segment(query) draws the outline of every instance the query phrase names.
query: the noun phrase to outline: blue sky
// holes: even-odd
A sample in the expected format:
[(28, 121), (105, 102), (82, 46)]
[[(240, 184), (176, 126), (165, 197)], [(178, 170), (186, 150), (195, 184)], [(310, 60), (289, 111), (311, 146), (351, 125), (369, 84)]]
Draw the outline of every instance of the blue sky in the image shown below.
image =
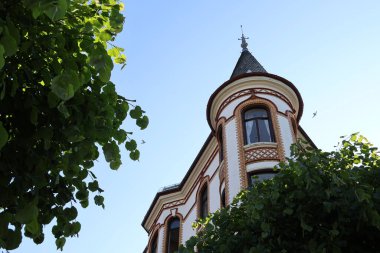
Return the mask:
[[(379, 111), (380, 77), (380, 0), (348, 1), (275, 0), (207, 1), (142, 1), (132, 0), (125, 3), (126, 25), (116, 44), (126, 48), (128, 65), (122, 70), (116, 65), (112, 78), (120, 94), (130, 99), (136, 99), (150, 117), (150, 127), (141, 132), (133, 127), (133, 122), (127, 120), (124, 127), (128, 130), (133, 129), (135, 138), (147, 142), (140, 146), (141, 156), (140, 162), (129, 161), (127, 153), (123, 151), (123, 164), (118, 171), (111, 171), (101, 158), (94, 169), (105, 192), (106, 206), (105, 211), (92, 204), (85, 210), (80, 210), (78, 219), (82, 224), (82, 230), (78, 238), (69, 239), (64, 249), (65, 253), (89, 252), (94, 253), (108, 252), (117, 253), (142, 252), (147, 242), (147, 236), (140, 224), (158, 189), (163, 186), (180, 182), (210, 132), (206, 119), (206, 105), (209, 97), (216, 88), (228, 79), (240, 54), (240, 25), (243, 25), (245, 34), (249, 37), (248, 48), (268, 72), (284, 77), (297, 86), (303, 98), (305, 106), (300, 124), (318, 146), (325, 150), (332, 150), (339, 140), (339, 136), (359, 131), (366, 136), (376, 145), (380, 145), (380, 115)], [(46, 235), (46, 241), (37, 247), (28, 239), (24, 239), (22, 246), (13, 252), (55, 252), (53, 237)], [(316, 110), (317, 117), (311, 117)], [(51, 233), (48, 226), (46, 233)]]

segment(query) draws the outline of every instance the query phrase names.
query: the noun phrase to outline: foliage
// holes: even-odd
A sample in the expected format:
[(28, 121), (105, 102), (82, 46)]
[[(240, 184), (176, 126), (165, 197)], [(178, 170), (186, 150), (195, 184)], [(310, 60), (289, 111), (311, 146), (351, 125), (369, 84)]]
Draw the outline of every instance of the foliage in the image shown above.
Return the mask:
[(201, 230), (197, 235), (186, 242), (186, 248), (181, 252), (192, 252), (195, 244), (200, 252), (283, 252), (380, 252), (380, 157), (376, 149), (364, 137), (354, 134), (348, 139), (343, 140), (339, 150), (332, 152), (326, 152), (304, 148), (299, 144), (293, 146), (293, 158), (279, 165), (278, 174), (272, 179), (257, 183), (250, 189), (242, 192), (236, 197), (229, 207), (216, 212), (194, 226)]
[(122, 13), (123, 5), (119, 0), (1, 0), (0, 5), (0, 248), (11, 250), (18, 247), (23, 237), (22, 233), (38, 244), (44, 240), (44, 226), (55, 220), (56, 224), (52, 228), (58, 249), (62, 249), (67, 237), (77, 235), (81, 227), (80, 223), (76, 220), (77, 214), (76, 201), (84, 208), (88, 206), (90, 192), (97, 194), (94, 198), (95, 205), (104, 206), (104, 198), (99, 194), (103, 191), (99, 186), (96, 176), (90, 171), (99, 155), (98, 148), (102, 148), (106, 160), (112, 169), (118, 169), (121, 164), (119, 145), (124, 143), (132, 160), (139, 160), (139, 153), (136, 143), (121, 126), (128, 113), (142, 130), (148, 126), (148, 119), (140, 107), (116, 93), (114, 84), (110, 81), (111, 71), (115, 62), (124, 66), (126, 59), (122, 48), (113, 45), (116, 35), (122, 31), (124, 20)]

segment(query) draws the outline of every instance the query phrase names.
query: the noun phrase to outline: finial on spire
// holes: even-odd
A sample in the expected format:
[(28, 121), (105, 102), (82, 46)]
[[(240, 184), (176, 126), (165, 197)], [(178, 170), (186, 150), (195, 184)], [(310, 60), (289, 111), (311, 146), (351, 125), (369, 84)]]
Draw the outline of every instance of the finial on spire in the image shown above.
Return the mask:
[(249, 37), (245, 37), (243, 31), (242, 25), (241, 24), (242, 37), (237, 40), (241, 40), (242, 41), (241, 46), (243, 50), (244, 51), (248, 51), (248, 47), (247, 49), (248, 43), (247, 44), (246, 39), (249, 39)]

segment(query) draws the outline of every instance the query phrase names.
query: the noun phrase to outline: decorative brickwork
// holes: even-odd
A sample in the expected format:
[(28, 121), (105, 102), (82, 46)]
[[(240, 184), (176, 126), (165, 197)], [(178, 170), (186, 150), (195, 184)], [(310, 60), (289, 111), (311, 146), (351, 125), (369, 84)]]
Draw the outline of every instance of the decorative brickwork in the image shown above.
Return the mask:
[(173, 216), (171, 214), (165, 219), (164, 226), (164, 234), (163, 239), (162, 248), (161, 252), (166, 252), (167, 247), (167, 243), (168, 225), (171, 219), (178, 217), (180, 221), (179, 236), (179, 245), (181, 245), (183, 240), (183, 221), (184, 223), (183, 216), (179, 213), (177, 207), (175, 210), (176, 214), (177, 215)]
[(166, 209), (171, 207), (180, 205), (185, 203), (185, 199), (181, 199), (181, 200), (174, 201), (167, 203), (163, 206), (163, 209)]
[(200, 193), (201, 195), (201, 191), (205, 188), (203, 187), (207, 187), (207, 209), (209, 213), (210, 211), (210, 178), (209, 176), (205, 176), (201, 181), (198, 188), (196, 196), (196, 201), (197, 203), (196, 208), (197, 218), (201, 217), (200, 216), (201, 198)]
[[(263, 105), (268, 108), (269, 112), (270, 112), (275, 138), (277, 145), (277, 159), (282, 161), (286, 160), (285, 159), (284, 147), (282, 138), (281, 131), (277, 116), (278, 109), (274, 103), (266, 99), (255, 97), (241, 103), (235, 110), (234, 114), (236, 119), (238, 147), (239, 153), (239, 165), (240, 177), (241, 189), (244, 189), (248, 187), (247, 173), (246, 168), (246, 158), (244, 149), (244, 145), (242, 121), (242, 111), (249, 107), (251, 107), (259, 105)], [(263, 148), (267, 148), (264, 143), (257, 143), (257, 146)]]
[(284, 102), (288, 104), (288, 106), (294, 110), (292, 105), (288, 98), (286, 97), (282, 94), (276, 91), (270, 89), (264, 88), (257, 88), (253, 89), (254, 94), (266, 94), (275, 96), (279, 98), (284, 101)]
[(222, 182), (225, 178), (225, 172), (226, 174), (225, 170), (225, 166), (224, 162), (222, 163), (221, 164), (219, 168), (219, 181)]
[(257, 161), (266, 160), (279, 160), (278, 150), (277, 147), (255, 147), (257, 148), (252, 148), (245, 151), (245, 162), (246, 164)]
[(222, 105), (220, 107), (219, 112), (220, 112), (231, 102), (236, 99), (246, 95), (251, 95), (253, 94), (253, 90), (251, 89), (248, 89), (235, 93), (227, 98), (227, 99), (223, 101)]
[(283, 101), (295, 112), (295, 110), (292, 104), (288, 98), (282, 94), (274, 90), (266, 88), (255, 88), (253, 89), (246, 89), (242, 91), (234, 93), (234, 94), (230, 96), (225, 100), (223, 102), (219, 108), (218, 111), (217, 115), (217, 119), (218, 119), (220, 114), (223, 110), (229, 104), (233, 101), (241, 97), (246, 95), (250, 95), (254, 96), (257, 94), (264, 94), (271, 95), (277, 97)]
[(226, 119), (224, 117), (218, 120), (217, 126), (218, 128), (221, 124), (222, 126), (223, 132), (223, 145), (224, 143), (223, 152), (224, 152), (223, 156), (224, 158), (222, 167), (218, 168), (222, 171), (223, 179), (225, 179), (225, 187), (226, 201), (226, 205), (230, 204), (229, 203), (229, 195), (230, 197), (229, 188), (229, 179), (227, 169), (228, 161), (228, 157), (226, 139), (226, 132), (225, 127), (226, 123)]
[(286, 114), (288, 118), (289, 126), (290, 127), (293, 141), (295, 143), (297, 139), (297, 132), (298, 126), (297, 121), (296, 121), (293, 113), (289, 111), (287, 111)]

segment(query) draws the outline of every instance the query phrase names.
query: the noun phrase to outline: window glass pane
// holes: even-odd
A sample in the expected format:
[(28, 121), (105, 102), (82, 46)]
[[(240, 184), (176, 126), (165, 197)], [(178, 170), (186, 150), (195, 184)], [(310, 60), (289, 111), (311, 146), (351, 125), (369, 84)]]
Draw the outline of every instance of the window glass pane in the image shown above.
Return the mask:
[(174, 220), (173, 218), (170, 224), (170, 229), (175, 229), (180, 227), (180, 222), (178, 218), (174, 218)]
[(223, 152), (223, 137), (222, 130), (220, 127), (218, 134), (219, 143), (220, 147), (219, 148), (219, 160), (220, 162), (223, 161), (224, 157), (222, 156), (224, 155)]
[(225, 193), (225, 189), (223, 189), (221, 196), (221, 205), (223, 208), (226, 207), (226, 200), (225, 197), (226, 199)]
[(252, 121), (254, 120), (245, 122), (246, 127), (246, 132), (247, 144), (254, 143), (259, 141), (259, 139), (257, 131), (256, 121)]
[(200, 218), (205, 218), (207, 216), (208, 212), (208, 204), (207, 187), (205, 187), (202, 192), (201, 196), (200, 211)]
[(175, 219), (172, 219), (168, 227), (168, 234), (167, 249), (167, 253), (173, 253), (177, 251), (178, 251), (179, 245), (179, 236), (180, 220), (177, 218), (173, 218)]
[(250, 179), (251, 185), (257, 182), (260, 182), (264, 180), (273, 178), (275, 174), (276, 173), (270, 172), (266, 172), (268, 173), (251, 174), (250, 177)]
[(267, 118), (268, 117), (267, 115), (267, 111), (264, 109), (254, 109), (254, 118), (263, 117)]
[(271, 142), (272, 140), (270, 132), (269, 121), (267, 120), (260, 120), (262, 119), (256, 121), (258, 121), (259, 128), (260, 142)]
[(265, 109), (257, 108), (248, 110), (244, 113), (244, 117), (246, 120), (256, 118), (266, 118), (268, 117), (267, 112)]

